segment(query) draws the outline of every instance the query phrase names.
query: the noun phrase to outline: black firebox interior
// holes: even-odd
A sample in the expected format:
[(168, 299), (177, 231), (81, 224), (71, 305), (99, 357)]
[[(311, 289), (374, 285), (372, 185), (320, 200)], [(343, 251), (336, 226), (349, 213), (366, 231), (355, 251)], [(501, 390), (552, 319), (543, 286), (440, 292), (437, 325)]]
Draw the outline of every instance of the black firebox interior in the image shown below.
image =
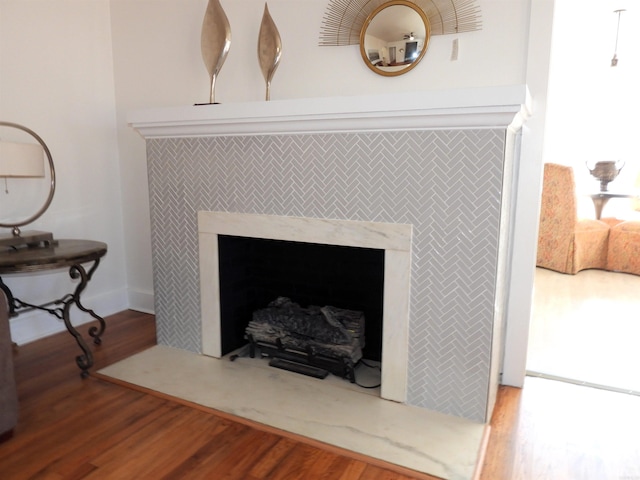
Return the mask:
[(263, 308), (278, 297), (287, 297), (304, 307), (312, 305), (322, 306), (329, 305), (340, 308), (364, 312), (366, 321), (365, 331), (366, 345), (363, 351), (363, 357), (370, 360), (381, 361), (384, 272), (384, 250), (219, 235), (219, 262), (222, 354), (226, 355), (248, 343), (244, 337), (245, 329), (252, 317), (253, 311)]

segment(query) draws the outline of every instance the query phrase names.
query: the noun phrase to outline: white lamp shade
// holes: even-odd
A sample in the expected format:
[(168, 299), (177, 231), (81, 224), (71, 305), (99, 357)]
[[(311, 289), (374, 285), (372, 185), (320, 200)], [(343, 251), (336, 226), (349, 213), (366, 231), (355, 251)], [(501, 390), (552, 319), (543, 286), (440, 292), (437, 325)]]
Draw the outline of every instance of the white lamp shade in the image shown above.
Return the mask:
[(41, 145), (37, 144), (8, 142), (0, 141), (0, 177), (44, 177), (45, 172), (44, 165), (44, 151)]

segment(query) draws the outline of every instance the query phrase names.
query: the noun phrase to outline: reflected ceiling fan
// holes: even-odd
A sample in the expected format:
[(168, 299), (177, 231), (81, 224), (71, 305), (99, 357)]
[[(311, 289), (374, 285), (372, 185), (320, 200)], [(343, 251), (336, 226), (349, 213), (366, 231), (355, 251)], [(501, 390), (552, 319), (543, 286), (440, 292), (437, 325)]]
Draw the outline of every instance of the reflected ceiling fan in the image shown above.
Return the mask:
[(413, 41), (415, 39), (413, 31), (408, 34), (404, 34), (403, 37), (404, 40), (409, 40)]

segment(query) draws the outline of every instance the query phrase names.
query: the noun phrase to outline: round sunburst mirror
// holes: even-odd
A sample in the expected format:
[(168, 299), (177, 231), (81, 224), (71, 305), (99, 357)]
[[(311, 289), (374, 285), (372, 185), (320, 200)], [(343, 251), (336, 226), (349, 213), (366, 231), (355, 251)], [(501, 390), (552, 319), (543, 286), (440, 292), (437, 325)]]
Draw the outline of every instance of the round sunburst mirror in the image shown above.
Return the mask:
[(379, 75), (388, 76), (397, 76), (406, 73), (415, 67), (424, 56), (427, 50), (430, 37), (430, 23), (424, 11), (417, 5), (405, 0), (392, 0), (377, 7), (366, 19), (360, 32), (360, 49), (361, 55), (367, 67)]

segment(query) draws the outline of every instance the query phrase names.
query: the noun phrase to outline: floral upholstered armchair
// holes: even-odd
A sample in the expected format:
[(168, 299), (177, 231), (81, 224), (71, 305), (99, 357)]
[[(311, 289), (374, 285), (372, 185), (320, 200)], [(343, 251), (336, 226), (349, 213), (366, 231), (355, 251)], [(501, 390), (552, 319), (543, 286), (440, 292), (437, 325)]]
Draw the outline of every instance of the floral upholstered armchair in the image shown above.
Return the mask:
[(640, 221), (626, 221), (617, 224), (611, 228), (609, 240), (608, 257), (607, 267), (609, 270), (640, 275)]
[(547, 162), (544, 166), (544, 173), (537, 255), (537, 266), (569, 274), (575, 274), (581, 270), (593, 268), (607, 269), (608, 240), (610, 228), (607, 223), (597, 220), (578, 220), (574, 176), (572, 167)]
[[(612, 226), (609, 239), (608, 258), (608, 269), (610, 270), (640, 275), (640, 221), (629, 220)], [(636, 197), (631, 200), (632, 209), (640, 212), (640, 197)], [(635, 186), (636, 192), (640, 191), (640, 172), (636, 178)]]

